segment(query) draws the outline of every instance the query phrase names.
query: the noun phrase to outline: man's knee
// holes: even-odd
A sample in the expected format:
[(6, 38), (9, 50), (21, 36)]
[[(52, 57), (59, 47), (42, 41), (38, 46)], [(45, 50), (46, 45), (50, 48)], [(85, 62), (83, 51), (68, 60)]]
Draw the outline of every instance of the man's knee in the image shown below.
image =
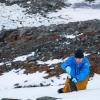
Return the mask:
[(89, 77), (86, 77), (85, 79), (81, 81), (76, 84), (77, 90), (82, 90), (86, 89), (88, 83)]
[(70, 92), (70, 89), (68, 85), (66, 85), (65, 87), (64, 85), (63, 92), (65, 93)]
[[(89, 78), (90, 77), (86, 77), (83, 81), (78, 82), (76, 85), (77, 90), (82, 90), (86, 89)], [(71, 88), (70, 84), (71, 85), (68, 79), (67, 79), (64, 86), (63, 91), (65, 93), (70, 92), (71, 91), (70, 86)]]

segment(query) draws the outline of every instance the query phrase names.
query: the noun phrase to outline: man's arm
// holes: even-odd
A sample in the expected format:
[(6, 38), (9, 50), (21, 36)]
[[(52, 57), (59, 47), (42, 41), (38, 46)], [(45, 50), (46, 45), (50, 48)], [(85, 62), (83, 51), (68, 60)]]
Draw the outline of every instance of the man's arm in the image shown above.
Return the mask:
[(69, 58), (60, 65), (62, 69), (66, 71), (66, 67), (71, 65), (71, 58)]

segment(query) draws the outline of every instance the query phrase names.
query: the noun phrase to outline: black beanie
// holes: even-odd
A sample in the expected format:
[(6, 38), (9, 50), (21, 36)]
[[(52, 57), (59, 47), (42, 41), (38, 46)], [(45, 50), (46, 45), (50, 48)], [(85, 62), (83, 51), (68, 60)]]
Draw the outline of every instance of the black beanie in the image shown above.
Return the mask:
[(82, 49), (78, 49), (75, 53), (75, 58), (83, 58), (84, 57), (84, 53)]

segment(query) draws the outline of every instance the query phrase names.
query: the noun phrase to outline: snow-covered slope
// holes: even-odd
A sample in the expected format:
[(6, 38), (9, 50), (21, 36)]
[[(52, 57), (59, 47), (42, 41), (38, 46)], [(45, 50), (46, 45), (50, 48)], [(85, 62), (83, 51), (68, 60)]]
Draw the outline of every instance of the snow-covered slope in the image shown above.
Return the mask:
[[(63, 87), (63, 85), (59, 86), (54, 86), (42, 87), (28, 88), (12, 89), (7, 89), (5, 88), (4, 90), (0, 90), (0, 98), (16, 98), (20, 99), (25, 100), (29, 99), (36, 100), (36, 98), (43, 96), (49, 96), (59, 98), (63, 98), (60, 100), (67, 100), (65, 99), (70, 100), (81, 100), (79, 99), (84, 100), (93, 100), (97, 99), (99, 100), (100, 96), (100, 84), (99, 86), (100, 82), (100, 75), (98, 75), (96, 74), (92, 80), (90, 80), (88, 85), (87, 90), (77, 91), (79, 92), (66, 93), (62, 94), (58, 94), (57, 91), (59, 88)], [(5, 82), (4, 84), (8, 85), (9, 87), (9, 83)], [(13, 82), (14, 78), (14, 76), (12, 79)], [(63, 82), (62, 80), (59, 81)], [(56, 79), (55, 80), (56, 82)]]
[[(20, 69), (16, 70), (13, 70), (2, 74), (4, 75), (0, 76), (0, 98), (15, 98), (25, 100), (29, 99), (34, 100), (36, 100), (36, 98), (44, 96), (56, 97), (57, 98), (62, 98), (62, 100), (78, 100), (82, 99), (82, 100), (86, 99), (90, 100), (99, 99), (100, 97), (100, 75), (95, 74), (93, 78), (90, 80), (86, 90), (75, 92), (62, 94), (58, 94), (57, 91), (59, 88), (63, 87), (63, 85), (67, 76), (67, 74), (62, 74), (58, 77), (52, 77), (47, 79), (43, 78), (48, 74), (45, 72), (38, 72), (31, 74), (27, 74), (29, 75), (24, 74), (24, 69)], [(61, 60), (56, 60), (58, 59), (50, 61), (44, 62), (37, 62), (42, 64), (46, 63), (50, 65), (52, 62), (53, 64), (56, 63), (63, 61)], [(44, 85), (42, 88), (41, 84)], [(30, 86), (32, 88), (27, 88)], [(19, 88), (14, 88), (16, 87), (21, 87)], [(20, 58), (19, 60), (21, 60)]]
[(5, 73), (1, 76), (0, 77), (0, 90), (11, 89), (12, 89), (19, 86), (23, 87), (34, 86), (32, 87), (37, 86), (35, 87), (41, 86), (41, 84), (45, 86), (50, 85), (48, 86), (52, 85), (50, 86), (54, 85), (52, 86), (59, 85), (63, 84), (67, 76), (67, 74), (63, 74), (58, 77), (55, 76), (47, 79), (43, 78), (48, 75), (46, 74), (48, 73), (42, 72), (38, 72), (31, 74), (26, 75), (28, 74), (24, 74), (24, 70), (19, 69), (17, 70), (13, 70), (9, 72)]
[[(85, 0), (69, 0), (67, 1), (73, 5), (71, 7), (67, 7), (60, 9), (62, 10), (57, 10), (56, 12), (52, 12), (46, 13), (46, 16), (45, 17), (39, 14), (40, 13), (34, 14), (27, 14), (26, 12), (26, 8), (23, 8), (19, 6), (16, 4), (10, 6), (6, 6), (4, 3), (0, 3), (0, 30), (3, 29), (11, 29), (19, 27), (23, 27), (28, 26), (26, 27), (38, 26), (36, 27), (43, 25), (47, 26), (51, 24), (58, 24), (71, 22), (80, 21), (95, 19), (100, 19), (100, 9), (94, 9), (90, 7), (77, 8), (73, 8), (73, 6), (77, 3), (81, 3)], [(100, 4), (100, 2), (97, 0), (96, 0), (95, 4)], [(89, 5), (91, 5), (90, 3)]]

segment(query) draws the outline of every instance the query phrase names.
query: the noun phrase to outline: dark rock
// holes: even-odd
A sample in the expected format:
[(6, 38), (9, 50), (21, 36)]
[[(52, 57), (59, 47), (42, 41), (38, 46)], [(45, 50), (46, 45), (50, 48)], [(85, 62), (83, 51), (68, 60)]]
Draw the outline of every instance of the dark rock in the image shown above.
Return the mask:
[(1, 31), (0, 34), (0, 41), (3, 41), (5, 36), (6, 35), (4, 31)]
[(20, 61), (16, 61), (11, 63), (12, 68), (17, 69), (21, 68), (23, 66), (24, 62)]
[(22, 99), (17, 99), (7, 98), (3, 98), (0, 100), (20, 100)]
[(27, 58), (27, 60), (28, 62), (35, 61), (38, 59), (34, 56), (31, 56)]
[(42, 97), (35, 99), (38, 100), (56, 100), (61, 98), (57, 98), (45, 96), (46, 97)]
[(10, 5), (18, 3), (22, 3), (24, 1), (29, 1), (27, 0), (0, 0), (1, 3), (7, 3), (5, 4)]
[(51, 0), (53, 1), (49, 0), (0, 0), (0, 2), (5, 3), (7, 4), (5, 5), (10, 5), (17, 4), (23, 7), (28, 8), (27, 11), (27, 12), (34, 13), (42, 13), (40, 14), (45, 15), (45, 12), (55, 11), (56, 9), (60, 9), (65, 6), (71, 6), (68, 4), (64, 3), (64, 0)]
[(0, 66), (0, 71), (3, 72), (7, 72), (11, 70), (12, 69), (11, 66), (10, 66), (5, 63), (4, 64)]
[(91, 2), (89, 3), (96, 1), (94, 0), (84, 0), (89, 2)]
[(56, 9), (60, 9), (60, 8), (65, 6), (65, 4), (63, 0), (51, 0), (53, 1), (47, 0), (41, 0), (43, 1), (39, 0), (34, 0), (36, 1), (32, 1), (31, 4), (31, 8), (32, 12), (31, 10), (32, 13), (41, 12), (39, 13), (45, 12), (54, 11)]

